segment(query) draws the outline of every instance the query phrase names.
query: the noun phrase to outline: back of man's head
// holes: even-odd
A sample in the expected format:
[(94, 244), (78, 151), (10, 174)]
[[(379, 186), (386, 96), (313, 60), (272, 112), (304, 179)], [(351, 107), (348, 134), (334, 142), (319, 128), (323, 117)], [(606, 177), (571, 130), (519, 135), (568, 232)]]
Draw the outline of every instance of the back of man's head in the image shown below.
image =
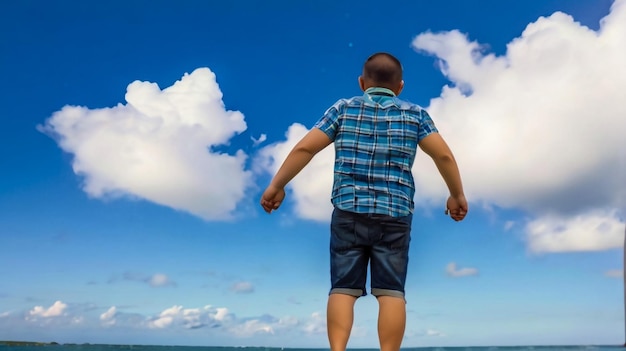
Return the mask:
[(369, 83), (374, 86), (382, 87), (394, 90), (402, 83), (402, 66), (399, 60), (392, 55), (384, 52), (380, 52), (372, 55), (367, 59), (363, 67), (363, 78)]

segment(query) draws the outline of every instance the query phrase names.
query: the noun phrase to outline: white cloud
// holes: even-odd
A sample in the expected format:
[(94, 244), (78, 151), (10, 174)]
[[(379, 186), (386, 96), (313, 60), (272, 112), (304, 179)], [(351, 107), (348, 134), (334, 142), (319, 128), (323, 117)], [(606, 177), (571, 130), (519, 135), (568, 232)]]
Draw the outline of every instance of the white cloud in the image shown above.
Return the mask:
[(427, 329), (425, 333), (426, 336), (435, 337), (440, 337), (445, 336), (445, 334), (437, 330), (433, 329)]
[(529, 222), (526, 226), (526, 237), (529, 249), (533, 252), (539, 253), (550, 252), (593, 251), (621, 248), (624, 242), (624, 224), (617, 216), (617, 211), (606, 212), (602, 211), (595, 211), (575, 216), (563, 216), (551, 215), (541, 216)]
[(426, 337), (442, 337), (446, 336), (446, 334), (436, 329), (429, 328), (424, 330), (423, 329), (419, 330), (408, 331), (405, 333), (405, 337), (410, 338), (421, 337), (419, 338)]
[(150, 325), (154, 328), (158, 328), (160, 329), (165, 328), (171, 325), (174, 319), (172, 316), (162, 316), (152, 321)]
[(252, 283), (248, 282), (237, 282), (231, 286), (231, 290), (234, 292), (239, 293), (250, 293), (254, 292), (254, 287)]
[(141, 198), (176, 209), (185, 211), (209, 220), (220, 220), (229, 218), (251, 183), (251, 172), (244, 170), (245, 154), (241, 150), (232, 155), (213, 150), (217, 146), (226, 145), (234, 135), (243, 132), (246, 128), (243, 114), (237, 111), (227, 111), (222, 101), (222, 95), (213, 72), (206, 68), (200, 68), (184, 76), (173, 85), (162, 90), (154, 83), (136, 81), (127, 86), (126, 103), (109, 108), (91, 109), (86, 107), (66, 106), (52, 115), (39, 129), (54, 137), (63, 150), (73, 155), (72, 165), (75, 173), (84, 178), (83, 190), (91, 196), (97, 198), (128, 196)]
[(198, 328), (204, 326), (204, 324), (202, 320), (202, 311), (199, 309), (188, 309), (183, 312), (183, 318), (185, 327), (193, 329)]
[(479, 273), (478, 269), (469, 267), (459, 268), (455, 262), (450, 262), (446, 267), (446, 274), (451, 277), (456, 277), (475, 276)]
[(148, 327), (154, 329), (160, 329), (180, 327), (187, 329), (195, 329), (207, 326), (215, 326), (233, 319), (229, 314), (227, 308), (214, 308), (208, 305), (201, 308), (194, 308), (186, 309), (181, 305), (175, 305), (164, 310), (156, 317), (150, 318), (148, 323)]
[(148, 280), (148, 282), (151, 286), (156, 287), (175, 285), (175, 283), (171, 281), (169, 277), (167, 275), (158, 273), (151, 276)]
[[(626, 131), (626, 107), (623, 103), (623, 87), (626, 83), (626, 71), (620, 68), (626, 60), (626, 1), (615, 1), (611, 14), (602, 21), (600, 30), (595, 32), (581, 25), (565, 14), (557, 13), (529, 24), (520, 37), (511, 41), (504, 56), (485, 54), (482, 46), (476, 42), (469, 42), (466, 36), (457, 31), (419, 34), (413, 41), (414, 49), (434, 55), (440, 59), (442, 71), (455, 85), (444, 87), (441, 96), (432, 100), (428, 109), (458, 158), (469, 198), (474, 201), (483, 201), (504, 207), (522, 208), (537, 213), (545, 210), (575, 212), (600, 206), (617, 207), (625, 192), (624, 183), (625, 176), (619, 165), (624, 155), (624, 135)], [(428, 196), (426, 201), (442, 201), (447, 192), (430, 159), (419, 157), (415, 166), (425, 170), (417, 178), (418, 193)]]
[(222, 321), (226, 319), (228, 315), (229, 312), (227, 308), (217, 308), (215, 314), (214, 313), (214, 318), (219, 321)]
[(251, 319), (253, 320), (248, 320), (240, 324), (235, 325), (230, 328), (230, 331), (235, 335), (241, 337), (249, 337), (256, 334), (260, 333), (267, 334), (274, 334), (274, 330), (270, 324), (256, 319)]
[(218, 308), (208, 305), (196, 308), (186, 308), (182, 305), (173, 305), (154, 315), (121, 312), (118, 307), (113, 306), (98, 314), (89, 313), (93, 307), (81, 308), (73, 303), (71, 308), (66, 304), (59, 301), (48, 307), (36, 306), (25, 314), (12, 313), (8, 312), (0, 313), (0, 320), (2, 326), (9, 325), (22, 326), (26, 328), (32, 328), (35, 324), (41, 327), (60, 327), (72, 325), (77, 325), (77, 331), (95, 327), (107, 328), (112, 327), (121, 330), (128, 328), (138, 331), (153, 331), (167, 333), (171, 332), (178, 333), (186, 330), (201, 329), (213, 337), (234, 339), (274, 335), (316, 335), (325, 333), (325, 316), (320, 313), (314, 313), (310, 316), (300, 317), (289, 315), (278, 317), (268, 314), (257, 316), (238, 317), (222, 306)]
[(308, 334), (322, 334), (326, 333), (327, 327), (326, 318), (322, 314), (318, 312), (314, 312), (306, 322), (303, 327), (303, 330)]
[(265, 134), (261, 134), (259, 138), (257, 139), (253, 137), (251, 137), (251, 139), (253, 142), (254, 146), (258, 146), (259, 145), (265, 141), (266, 141), (267, 137), (267, 135)]
[[(316, 155), (306, 168), (292, 180), (288, 186), (293, 191), (286, 196), (291, 197), (295, 204), (295, 213), (302, 218), (328, 222), (332, 211), (332, 206), (330, 202), (333, 175), (334, 151), (331, 145)], [(277, 172), (282, 163), (295, 145), (309, 130), (301, 124), (292, 124), (286, 134), (286, 141), (277, 143), (264, 147), (260, 152), (257, 160), (257, 166), (273, 175)]]
[(296, 317), (290, 316), (286, 316), (279, 319), (279, 324), (285, 326), (296, 326), (300, 324), (300, 322)]
[(159, 317), (150, 322), (150, 326), (154, 328), (158, 328), (160, 329), (165, 328), (169, 326), (173, 323), (175, 317), (179, 317), (180, 315), (184, 313), (182, 306), (173, 306), (170, 308), (166, 309), (160, 313)]
[(100, 319), (103, 325), (108, 326), (110, 326), (115, 325), (116, 321), (115, 317), (116, 317), (117, 312), (117, 308), (114, 306), (112, 306), (105, 312), (100, 315)]
[(36, 306), (31, 310), (29, 312), (29, 316), (34, 317), (46, 317), (44, 318), (53, 317), (62, 316), (68, 305), (60, 301), (56, 301), (53, 305), (46, 309), (42, 306)]
[(120, 277), (118, 276), (110, 278), (109, 283), (114, 283), (120, 280), (140, 282), (145, 283), (153, 287), (157, 287), (176, 286), (176, 282), (172, 280), (165, 274), (160, 273), (156, 273), (152, 275), (146, 275), (142, 273), (132, 272), (123, 272), (123, 275)]
[(277, 317), (267, 314), (261, 316), (240, 318), (229, 312), (227, 308), (216, 308), (209, 306), (201, 308), (184, 308), (179, 304), (163, 310), (157, 317), (148, 318), (147, 327), (151, 329), (175, 329), (179, 328), (192, 329), (207, 327), (217, 332), (231, 335), (236, 337), (245, 338), (257, 335), (270, 334), (301, 333), (309, 335), (326, 333), (326, 317), (319, 313), (314, 313), (310, 316), (302, 319), (292, 316)]
[(147, 327), (151, 329), (175, 329), (179, 328), (190, 329), (194, 329), (206, 327), (213, 329), (219, 328), (219, 331), (240, 338), (245, 338), (260, 334), (273, 334), (294, 329), (299, 327), (301, 323), (297, 318), (290, 316), (279, 318), (269, 315), (265, 315), (258, 317), (239, 318), (233, 314), (226, 308), (215, 308), (208, 305), (202, 308), (185, 308), (181, 305), (175, 305), (164, 310), (157, 316), (148, 319)]

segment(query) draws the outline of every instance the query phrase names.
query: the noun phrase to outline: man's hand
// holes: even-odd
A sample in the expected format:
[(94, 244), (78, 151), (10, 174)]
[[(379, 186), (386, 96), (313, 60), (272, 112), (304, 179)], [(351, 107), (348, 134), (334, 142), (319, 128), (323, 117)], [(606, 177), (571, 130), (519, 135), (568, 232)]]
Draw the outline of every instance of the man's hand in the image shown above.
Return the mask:
[(261, 205), (265, 211), (265, 212), (270, 213), (275, 210), (279, 208), (285, 196), (285, 192), (284, 188), (278, 188), (270, 184), (266, 189), (263, 194), (260, 201)]
[(277, 210), (281, 204), (285, 196), (284, 188), (311, 160), (318, 152), (322, 150), (332, 142), (326, 134), (319, 129), (313, 128), (295, 145), (281, 166), (262, 196), (261, 201), (261, 205), (267, 213), (271, 213), (273, 210)]
[(447, 201), (447, 205), (446, 214), (450, 214), (451, 218), (456, 221), (460, 221), (464, 219), (468, 211), (468, 204), (465, 196), (461, 196), (455, 197), (450, 196)]

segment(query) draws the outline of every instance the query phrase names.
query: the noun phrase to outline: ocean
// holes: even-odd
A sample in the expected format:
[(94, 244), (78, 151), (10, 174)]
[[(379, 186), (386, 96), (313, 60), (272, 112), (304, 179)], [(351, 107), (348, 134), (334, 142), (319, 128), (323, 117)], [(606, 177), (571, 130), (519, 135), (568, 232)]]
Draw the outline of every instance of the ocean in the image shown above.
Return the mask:
[[(14, 346), (4, 345), (0, 345), (0, 351), (126, 351), (130, 350), (137, 351), (326, 351), (329, 349), (283, 348), (261, 347), (208, 347), (186, 346), (155, 346), (133, 345), (101, 345), (83, 344), (57, 345), (48, 344), (34, 346), (24, 345)], [(485, 347), (434, 347), (402, 348), (402, 351), (625, 351), (626, 347), (620, 345), (610, 346), (596, 346), (582, 345), (580, 346), (519, 346)], [(347, 349), (358, 351), (376, 351), (379, 349)]]

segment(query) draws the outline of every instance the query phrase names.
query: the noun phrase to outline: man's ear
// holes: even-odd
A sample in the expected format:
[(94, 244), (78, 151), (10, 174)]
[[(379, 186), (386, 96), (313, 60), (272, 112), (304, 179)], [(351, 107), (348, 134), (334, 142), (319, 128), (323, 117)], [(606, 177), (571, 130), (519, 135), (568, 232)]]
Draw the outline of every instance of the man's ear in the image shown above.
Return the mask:
[(402, 91), (404, 87), (404, 81), (402, 80), (399, 84), (398, 89), (397, 87), (397, 91), (395, 91), (396, 95), (396, 96), (400, 95), (400, 94)]
[(361, 90), (363, 91), (367, 90), (365, 88), (365, 84), (362, 76), (359, 76), (358, 80), (359, 84)]

